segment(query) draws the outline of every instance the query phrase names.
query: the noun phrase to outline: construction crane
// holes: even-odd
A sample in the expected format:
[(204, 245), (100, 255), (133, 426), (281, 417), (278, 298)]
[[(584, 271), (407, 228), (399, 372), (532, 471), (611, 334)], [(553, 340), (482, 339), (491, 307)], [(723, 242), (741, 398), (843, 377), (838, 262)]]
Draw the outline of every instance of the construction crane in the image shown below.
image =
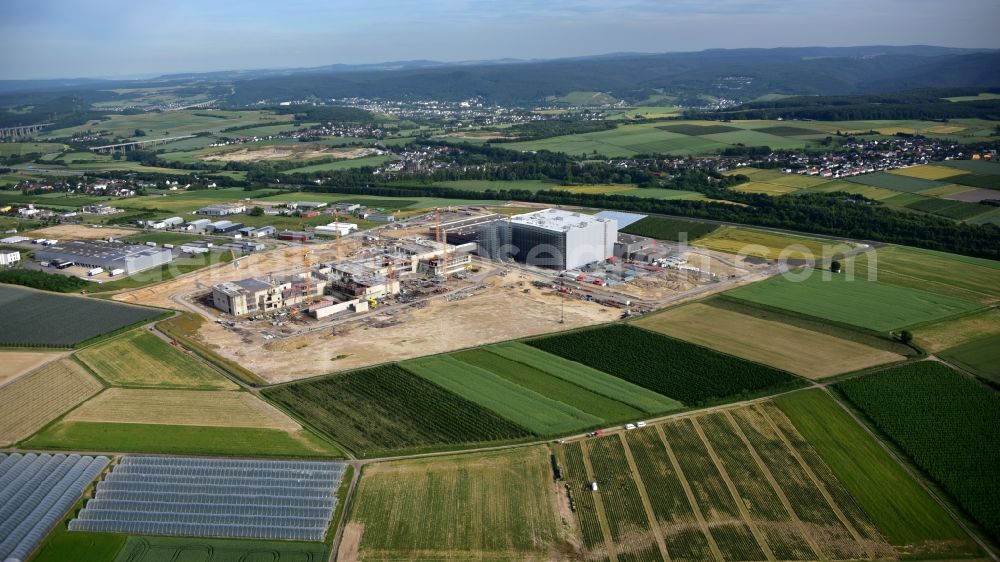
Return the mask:
[(311, 292), (311, 261), (312, 249), (306, 248), (302, 255), (302, 261), (304, 270), (305, 282), (305, 290), (303, 298), (303, 309), (307, 308), (312, 299)]
[(340, 260), (340, 239), (341, 225), (339, 217), (339, 210), (335, 207), (334, 209), (335, 223), (337, 226), (335, 234), (335, 259)]
[(446, 236), (443, 231), (441, 217), (441, 212), (440, 208), (435, 208), (435, 228), (436, 240), (439, 244), (442, 250), (443, 270), (442, 272), (444, 280), (443, 285), (447, 289), (447, 247)]

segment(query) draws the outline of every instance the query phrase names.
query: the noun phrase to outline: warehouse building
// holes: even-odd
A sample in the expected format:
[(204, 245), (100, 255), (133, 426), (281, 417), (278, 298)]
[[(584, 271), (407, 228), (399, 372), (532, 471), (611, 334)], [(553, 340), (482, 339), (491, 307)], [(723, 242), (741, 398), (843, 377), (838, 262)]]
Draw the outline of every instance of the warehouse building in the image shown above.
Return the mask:
[(213, 216), (225, 216), (243, 213), (246, 211), (246, 206), (242, 204), (216, 204), (214, 205), (210, 205), (197, 210), (196, 213), (200, 215)]
[(604, 260), (614, 255), (614, 245), (619, 236), (615, 219), (603, 218), (557, 209), (545, 209), (512, 217), (509, 221), (497, 220), (479, 226), (477, 243), (480, 255), (494, 259), (512, 259), (534, 266), (567, 270), (575, 269), (590, 263)]
[(173, 257), (171, 250), (163, 248), (98, 241), (67, 241), (56, 245), (40, 248), (35, 251), (35, 258), (40, 261), (71, 263), (90, 268), (102, 268), (108, 271), (120, 269), (129, 274), (164, 265), (172, 261)]
[(21, 256), (20, 251), (0, 251), (0, 266), (10, 266), (15, 264), (21, 260)]

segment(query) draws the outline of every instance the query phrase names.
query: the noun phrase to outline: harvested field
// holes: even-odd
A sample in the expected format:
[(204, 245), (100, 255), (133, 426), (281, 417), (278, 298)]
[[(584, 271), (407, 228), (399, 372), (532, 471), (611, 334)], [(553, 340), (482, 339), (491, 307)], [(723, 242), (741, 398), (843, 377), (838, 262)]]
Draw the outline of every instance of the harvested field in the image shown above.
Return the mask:
[(28, 437), (56, 418), (96, 393), (102, 388), (99, 382), (87, 373), (81, 366), (69, 359), (63, 359), (47, 365), (0, 387), (0, 403), (5, 404), (0, 410), (0, 445), (10, 445)]
[(877, 172), (875, 173), (848, 177), (845, 181), (888, 189), (903, 192), (917, 192), (945, 185), (947, 185), (943, 182), (911, 177), (883, 172)]
[(201, 160), (208, 161), (231, 162), (256, 162), (272, 160), (302, 160), (329, 157), (341, 159), (353, 159), (371, 155), (376, 153), (376, 149), (370, 148), (355, 148), (349, 149), (337, 148), (321, 145), (298, 143), (300, 144), (282, 144), (233, 150), (201, 157)]
[(812, 379), (818, 379), (904, 359), (901, 355), (832, 336), (699, 303), (693, 303), (642, 318), (634, 323), (638, 326), (753, 361), (765, 364)]
[(85, 225), (67, 224), (62, 224), (31, 231), (23, 235), (33, 238), (41, 238), (54, 239), (62, 241), (77, 239), (86, 240), (96, 240), (105, 239), (109, 237), (123, 237), (136, 234), (138, 231), (134, 229), (129, 229), (103, 226), (99, 228)]
[(137, 330), (78, 352), (77, 357), (101, 377), (113, 385), (136, 387), (186, 388), (232, 390), (238, 387), (192, 354), (172, 346), (157, 336), (142, 330)]
[(503, 560), (548, 561), (571, 559), (573, 538), (558, 517), (556, 493), (562, 489), (553, 483), (547, 450), (543, 445), (511, 451), (482, 453), (376, 464), (365, 467), (353, 502), (348, 524), (349, 538), (341, 545), (340, 560), (467, 560), (498, 561)]
[(970, 203), (979, 203), (985, 200), (996, 200), (1000, 199), (1000, 191), (989, 189), (978, 189), (968, 188), (967, 190), (943, 196), (942, 198), (954, 201), (958, 201)]
[(962, 172), (958, 170), (944, 166), (928, 165), (920, 165), (911, 167), (895, 169), (889, 172), (893, 174), (928, 180), (940, 180), (954, 176), (960, 175)]
[(111, 388), (74, 410), (65, 420), (71, 422), (88, 422), (178, 425), (228, 427), (266, 428), (294, 431), (301, 427), (277, 409), (247, 392), (133, 389)]
[(24, 351), (2, 351), (0, 354), (0, 386), (1, 386), (32, 370), (61, 356), (61, 353), (32, 352)]
[(914, 331), (914, 341), (930, 353), (936, 353), (972, 341), (986, 337), (1000, 335), (1000, 309), (993, 308), (985, 311), (921, 327)]

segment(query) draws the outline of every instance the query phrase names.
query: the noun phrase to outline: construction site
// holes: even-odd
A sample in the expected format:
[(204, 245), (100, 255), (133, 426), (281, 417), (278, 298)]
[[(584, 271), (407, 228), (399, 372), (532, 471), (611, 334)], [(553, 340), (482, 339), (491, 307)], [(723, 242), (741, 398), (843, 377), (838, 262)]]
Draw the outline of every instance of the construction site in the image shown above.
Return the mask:
[[(196, 335), (216, 352), (239, 363), (270, 382), (280, 382), (605, 322), (645, 313), (682, 300), (695, 298), (767, 276), (763, 266), (702, 249), (681, 247), (618, 233), (615, 221), (559, 210), (532, 210), (513, 216), (472, 207), (435, 211), (374, 229), (338, 236), (333, 240), (290, 244), (140, 290), (118, 294), (116, 300), (173, 308), (196, 313), (208, 319)], [(535, 246), (516, 249), (509, 240), (526, 240)]]

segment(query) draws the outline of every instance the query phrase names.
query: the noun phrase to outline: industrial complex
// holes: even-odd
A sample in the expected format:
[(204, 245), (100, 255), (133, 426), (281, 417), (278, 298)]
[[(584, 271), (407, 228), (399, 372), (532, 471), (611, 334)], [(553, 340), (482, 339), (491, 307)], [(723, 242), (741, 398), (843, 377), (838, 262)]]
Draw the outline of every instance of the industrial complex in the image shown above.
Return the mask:
[(35, 253), (36, 259), (54, 263), (63, 263), (109, 271), (119, 270), (129, 275), (136, 272), (168, 264), (174, 258), (171, 250), (160, 247), (155, 247), (99, 241), (75, 240), (41, 247)]

